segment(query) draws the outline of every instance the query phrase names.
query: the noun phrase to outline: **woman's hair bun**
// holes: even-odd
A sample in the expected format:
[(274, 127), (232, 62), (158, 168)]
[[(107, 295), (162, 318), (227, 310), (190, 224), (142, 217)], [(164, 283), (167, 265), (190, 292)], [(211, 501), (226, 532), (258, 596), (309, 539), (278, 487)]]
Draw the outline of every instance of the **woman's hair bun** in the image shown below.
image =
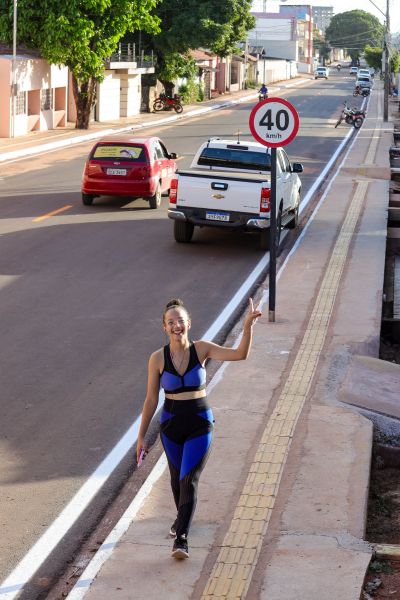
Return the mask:
[(179, 307), (185, 308), (184, 304), (182, 300), (178, 298), (173, 298), (175, 299), (171, 299), (166, 305), (165, 309), (167, 310), (172, 307), (181, 306)]
[(186, 312), (188, 318), (190, 319), (190, 315), (188, 310), (181, 299), (177, 298), (173, 298), (167, 303), (163, 312), (163, 321), (165, 320), (165, 316), (168, 310), (172, 308), (178, 308), (178, 307), (182, 309)]

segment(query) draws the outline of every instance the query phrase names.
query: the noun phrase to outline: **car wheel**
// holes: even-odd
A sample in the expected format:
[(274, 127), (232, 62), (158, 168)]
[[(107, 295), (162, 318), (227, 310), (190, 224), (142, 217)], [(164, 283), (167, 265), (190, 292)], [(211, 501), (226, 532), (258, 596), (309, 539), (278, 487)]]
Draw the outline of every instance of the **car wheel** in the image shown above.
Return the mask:
[(194, 225), (185, 221), (174, 221), (174, 237), (176, 242), (183, 243), (189, 243), (192, 238), (194, 230)]
[(158, 182), (155, 193), (149, 200), (149, 204), (151, 209), (157, 209), (161, 204), (161, 196), (162, 198), (161, 190), (161, 186)]
[(92, 205), (94, 197), (93, 195), (82, 193), (82, 203), (87, 206), (88, 206)]

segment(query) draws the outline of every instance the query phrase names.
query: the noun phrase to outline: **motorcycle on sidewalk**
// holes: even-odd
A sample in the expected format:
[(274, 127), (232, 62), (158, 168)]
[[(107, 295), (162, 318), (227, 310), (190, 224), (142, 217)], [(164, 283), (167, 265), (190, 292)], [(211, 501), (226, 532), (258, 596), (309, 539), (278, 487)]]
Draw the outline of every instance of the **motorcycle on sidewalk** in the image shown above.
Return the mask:
[(160, 93), (160, 94), (155, 100), (153, 104), (153, 111), (155, 112), (175, 110), (176, 113), (182, 113), (183, 108), (180, 96), (176, 94), (172, 97), (168, 96), (164, 93)]

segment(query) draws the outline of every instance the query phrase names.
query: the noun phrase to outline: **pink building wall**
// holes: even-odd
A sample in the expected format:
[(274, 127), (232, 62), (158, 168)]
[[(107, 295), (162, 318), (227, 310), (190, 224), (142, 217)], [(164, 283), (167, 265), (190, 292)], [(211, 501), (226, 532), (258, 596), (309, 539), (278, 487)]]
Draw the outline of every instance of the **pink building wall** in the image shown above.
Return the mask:
[[(16, 107), (14, 119), (12, 113), (12, 55), (0, 55), (0, 137), (7, 137), (24, 135), (30, 131), (52, 129), (66, 124), (68, 77), (68, 68), (49, 64), (46, 60), (21, 55), (17, 55), (16, 62), (16, 79), (17, 88)], [(43, 99), (47, 98), (47, 107)]]

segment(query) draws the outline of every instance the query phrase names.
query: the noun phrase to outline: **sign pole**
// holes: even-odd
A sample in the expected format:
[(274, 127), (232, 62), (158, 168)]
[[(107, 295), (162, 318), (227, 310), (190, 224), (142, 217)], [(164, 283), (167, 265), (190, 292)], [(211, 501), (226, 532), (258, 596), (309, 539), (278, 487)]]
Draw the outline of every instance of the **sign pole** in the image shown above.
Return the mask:
[(275, 147), (271, 147), (271, 185), (270, 208), (270, 253), (269, 276), (269, 322), (275, 322), (276, 285), (276, 242), (277, 238), (276, 215), (276, 168), (277, 152)]
[[(295, 108), (287, 100), (280, 98), (268, 98), (257, 103), (253, 108), (250, 114), (249, 121), (250, 130), (254, 138), (261, 144), (270, 148), (271, 164), (270, 207), (269, 234), (269, 250), (270, 254), (269, 267), (269, 322), (275, 322), (276, 288), (276, 262), (280, 233), (277, 229), (277, 203), (281, 198), (280, 192), (277, 199), (277, 148), (284, 146), (291, 142), (297, 134), (299, 127), (299, 117)], [(260, 217), (267, 218), (260, 210)]]

